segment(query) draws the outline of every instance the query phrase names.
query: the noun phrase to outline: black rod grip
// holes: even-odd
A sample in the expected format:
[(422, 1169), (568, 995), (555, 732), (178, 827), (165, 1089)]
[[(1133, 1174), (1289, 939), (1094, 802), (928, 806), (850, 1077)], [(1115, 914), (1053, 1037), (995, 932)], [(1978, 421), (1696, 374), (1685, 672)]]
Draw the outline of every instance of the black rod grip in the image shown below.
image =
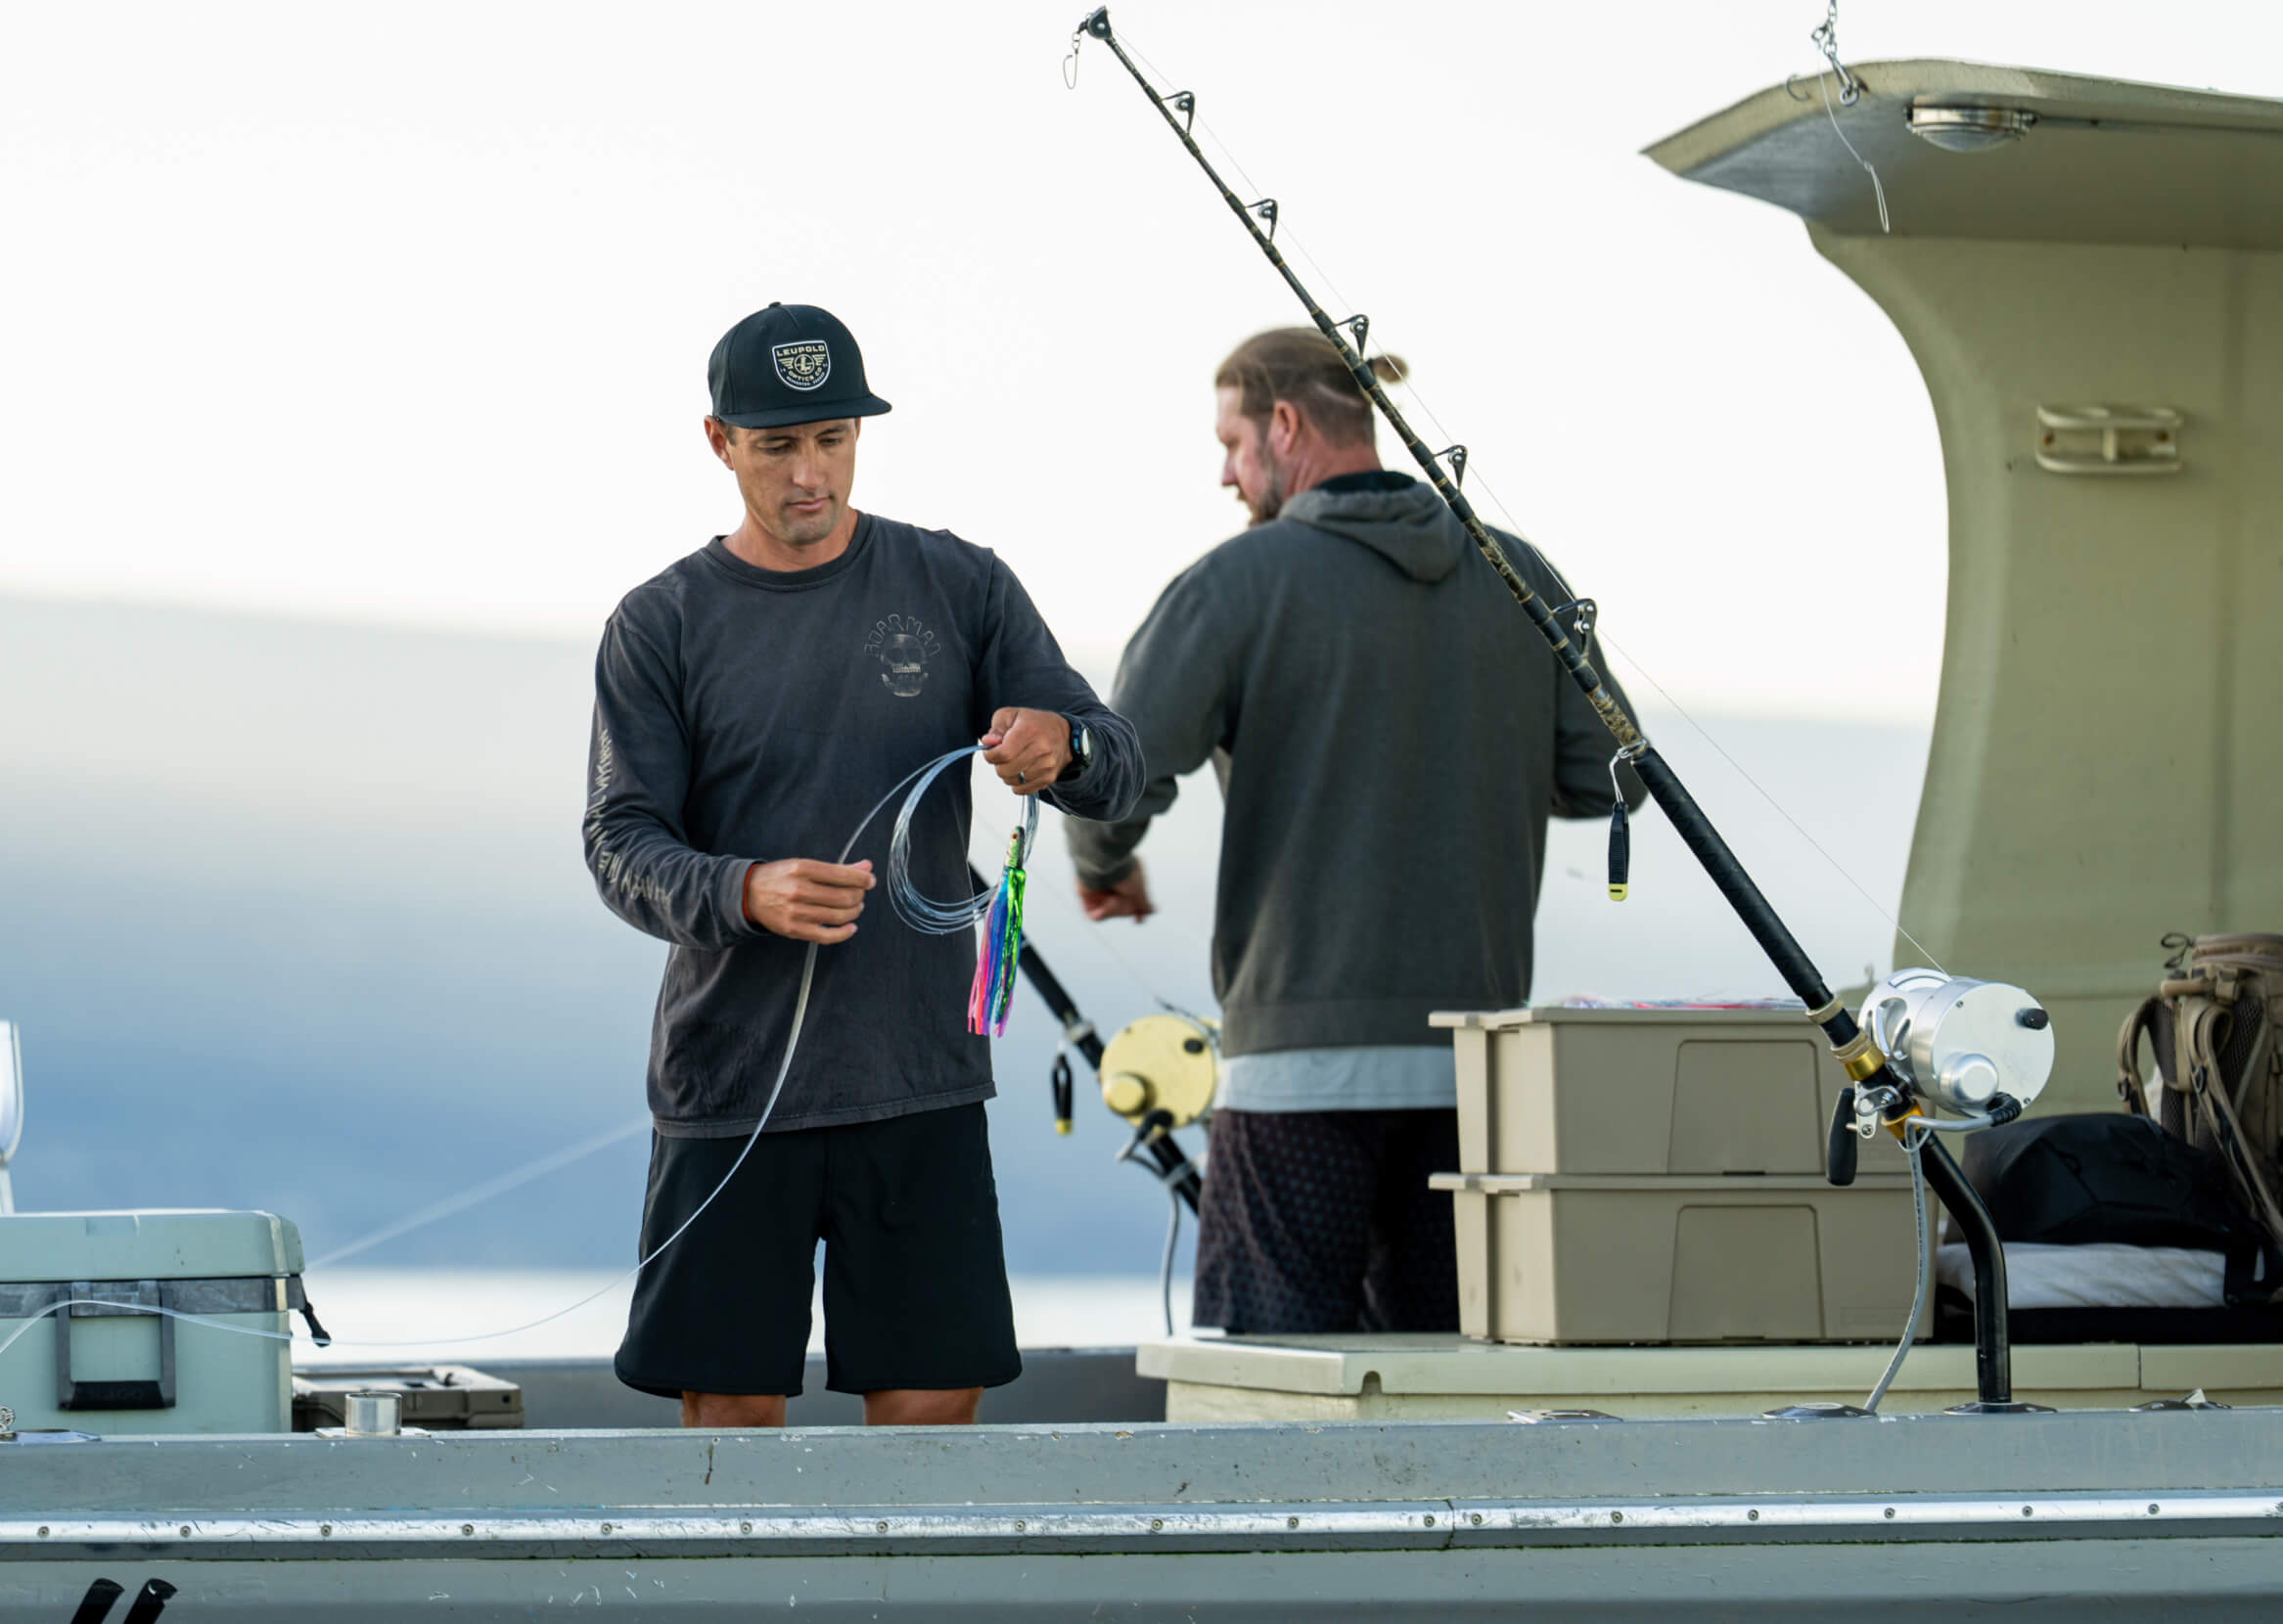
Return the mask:
[(1172, 1139), (1169, 1132), (1160, 1134), (1150, 1142), (1149, 1150), (1162, 1175), (1194, 1214), (1198, 1211), (1201, 1189), (1201, 1177), (1195, 1165)]
[(1058, 1052), (1053, 1062), (1051, 1083), (1057, 1134), (1069, 1135), (1073, 1130), (1073, 1073), (1067, 1054)]
[(1613, 810), (1609, 840), (1609, 896), (1612, 901), (1624, 901), (1629, 887), (1629, 831), (1627, 807), (1621, 797)]
[(1855, 1090), (1850, 1086), (1840, 1091), (1828, 1133), (1826, 1163), (1827, 1182), (1836, 1187), (1851, 1186), (1856, 1177), (1860, 1140), (1855, 1128)]
[(1833, 1000), (1816, 968), (1656, 747), (1644, 746), (1629, 762), (1678, 834), (1794, 994), (1811, 1011), (1827, 1007)]

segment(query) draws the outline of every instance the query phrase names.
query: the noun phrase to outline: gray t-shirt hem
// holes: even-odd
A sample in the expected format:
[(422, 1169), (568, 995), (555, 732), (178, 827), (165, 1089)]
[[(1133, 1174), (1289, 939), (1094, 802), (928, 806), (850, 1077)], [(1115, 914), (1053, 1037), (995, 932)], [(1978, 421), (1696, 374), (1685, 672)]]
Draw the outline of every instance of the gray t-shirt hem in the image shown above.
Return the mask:
[(1455, 1058), (1449, 1043), (1431, 1045), (1388, 1045), (1284, 1050), (1236, 1056), (1226, 1060), (1215, 1108), (1264, 1113), (1381, 1109), (1456, 1108)]

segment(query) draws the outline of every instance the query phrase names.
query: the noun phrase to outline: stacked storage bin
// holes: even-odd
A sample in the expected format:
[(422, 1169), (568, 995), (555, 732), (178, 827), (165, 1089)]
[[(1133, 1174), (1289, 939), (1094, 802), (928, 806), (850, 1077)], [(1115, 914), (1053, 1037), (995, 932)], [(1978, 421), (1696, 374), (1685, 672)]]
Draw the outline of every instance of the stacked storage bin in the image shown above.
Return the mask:
[(1455, 1200), (1462, 1331), (1475, 1338), (1536, 1344), (1885, 1341), (1899, 1336), (1914, 1293), (1914, 1223), (1907, 1161), (1887, 1136), (1864, 1147), (1856, 1183), (1835, 1189), (1822, 1176), (1825, 1131), (1845, 1075), (1797, 1010), (1541, 1009), (1434, 1016), (1453, 1033), (1459, 1083), (1461, 1170), (1433, 1180)]

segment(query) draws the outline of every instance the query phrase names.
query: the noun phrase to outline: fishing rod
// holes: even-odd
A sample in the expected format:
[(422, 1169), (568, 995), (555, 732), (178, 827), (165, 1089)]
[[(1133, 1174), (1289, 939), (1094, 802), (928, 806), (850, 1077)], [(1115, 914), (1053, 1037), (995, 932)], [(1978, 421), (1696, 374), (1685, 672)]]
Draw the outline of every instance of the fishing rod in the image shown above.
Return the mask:
[[(1189, 90), (1162, 93), (1152, 85), (1113, 30), (1107, 5), (1081, 19), (1072, 46), (1090, 36), (1110, 49), (1341, 357), (1359, 388), (1397, 436), (1618, 744), (1616, 762), (1629, 765), (1825, 1038), (1853, 1086), (1844, 1091), (1832, 1126), (1826, 1172), (1833, 1184), (1852, 1183), (1856, 1138), (1869, 1116), (1911, 1149), (1911, 1120), (1928, 1120), (1914, 1102), (1914, 1078), (1898, 1069), (1836, 995), (1680, 779), (1614, 696), (1588, 656), (1592, 612), (1586, 601), (1551, 608), (1525, 581), (1461, 489), (1468, 456), (1463, 444), (1432, 452), (1407, 422), (1362, 352), (1370, 319), (1360, 313), (1336, 321), (1321, 306), (1272, 242), (1280, 211), (1273, 197), (1245, 203), (1216, 171), (1192, 135), (1198, 98)], [(1911, 1161), (1963, 1228), (1975, 1270), (1978, 1410), (2012, 1409), (2004, 1260), (1994, 1223), (1945, 1146), (1928, 1134)], [(1622, 794), (1612, 830), (1612, 895), (1622, 895)], [(1986, 1116), (1996, 1123), (2019, 1114), (2020, 1103), (1992, 1090)], [(1576, 642), (1564, 631), (1559, 615), (1574, 610)]]

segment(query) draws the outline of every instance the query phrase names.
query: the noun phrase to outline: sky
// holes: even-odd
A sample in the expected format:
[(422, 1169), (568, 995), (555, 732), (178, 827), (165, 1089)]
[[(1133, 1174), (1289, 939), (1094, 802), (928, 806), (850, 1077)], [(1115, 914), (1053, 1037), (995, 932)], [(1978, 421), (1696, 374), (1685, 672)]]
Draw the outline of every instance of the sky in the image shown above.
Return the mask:
[[(1211, 368), (1239, 338), (1301, 314), (1193, 166), (1098, 43), (1062, 78), (1078, 0), (961, 5), (263, 5), (60, 7), (10, 1), (0, 98), (0, 590), (588, 640), (621, 593), (736, 519), (731, 485), (700, 442), (706, 352), (734, 320), (773, 298), (827, 304), (851, 325), (892, 415), (866, 426), (856, 504), (963, 534), (1007, 556), (1079, 659), (1105, 666), (1170, 573), (1238, 525), (1210, 431)], [(1284, 212), (1280, 236), (1325, 302), (1371, 313), (1374, 338), (1406, 357), (1433, 417), (1473, 449), (1469, 490), (1540, 543), (1603, 608), (1608, 635), (1687, 703), (1924, 722), (1939, 671), (1944, 523), (1939, 449), (1923, 385), (1887, 320), (1774, 208), (1673, 180), (1639, 149), (1816, 61), (1817, 0), (1678, 0), (1623, 6), (1120, 1), (1120, 35), (1201, 101), (1202, 123)], [(1853, 61), (1940, 54), (2272, 94), (2283, 89), (2283, 12), (2263, 3), (2124, 4), (1891, 0), (1844, 6), (1839, 40)], [(1888, 637), (1874, 685), (1828, 616), (1829, 595), (1876, 577)], [(1737, 654), (1771, 626), (1816, 698)]]

